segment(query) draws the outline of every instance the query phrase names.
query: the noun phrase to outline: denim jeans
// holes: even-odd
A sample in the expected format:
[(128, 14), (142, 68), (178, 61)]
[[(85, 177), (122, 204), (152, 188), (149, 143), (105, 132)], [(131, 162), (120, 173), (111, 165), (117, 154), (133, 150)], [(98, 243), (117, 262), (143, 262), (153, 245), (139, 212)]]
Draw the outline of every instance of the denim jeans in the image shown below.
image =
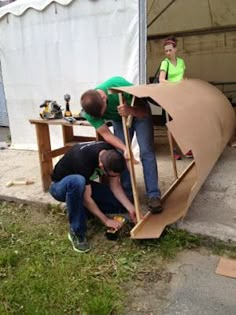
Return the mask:
[[(61, 202), (66, 202), (70, 227), (73, 232), (81, 236), (85, 236), (87, 229), (86, 225), (87, 219), (88, 210), (84, 207), (83, 202), (84, 198), (83, 197), (85, 189), (86, 182), (84, 177), (80, 175), (69, 175), (58, 182), (54, 182), (51, 184), (50, 191), (51, 195), (57, 200)], [(109, 188), (109, 186), (105, 184), (95, 182), (91, 182), (92, 193), (92, 197), (102, 212), (107, 214), (110, 213), (124, 213), (126, 210), (115, 197)]]
[[(133, 117), (132, 127), (129, 130), (130, 135), (130, 139), (132, 139), (135, 131), (136, 133), (137, 141), (139, 145), (140, 149), (140, 159), (142, 164), (143, 170), (146, 193), (147, 197), (160, 197), (161, 193), (158, 184), (158, 171), (157, 167), (155, 151), (154, 146), (154, 138), (153, 123), (151, 114), (144, 118), (137, 118)], [(124, 189), (128, 195), (132, 195), (132, 189), (129, 171), (125, 170), (121, 177), (122, 184)], [(114, 134), (119, 138), (125, 143), (122, 122), (113, 121)]]

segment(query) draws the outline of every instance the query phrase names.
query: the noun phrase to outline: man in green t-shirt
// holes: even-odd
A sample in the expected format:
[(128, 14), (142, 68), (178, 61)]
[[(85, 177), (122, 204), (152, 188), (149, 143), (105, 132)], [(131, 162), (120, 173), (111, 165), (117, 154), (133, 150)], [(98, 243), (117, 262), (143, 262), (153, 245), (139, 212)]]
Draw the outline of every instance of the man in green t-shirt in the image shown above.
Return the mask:
[[(133, 116), (132, 124), (130, 130), (130, 136), (132, 140), (135, 131), (140, 150), (140, 158), (142, 163), (149, 210), (153, 213), (158, 213), (162, 211), (161, 201), (160, 198), (161, 194), (158, 185), (158, 173), (154, 145), (153, 122), (150, 107), (148, 103), (141, 99), (137, 99), (133, 107), (130, 106), (132, 98), (132, 96), (126, 93), (123, 94), (124, 102), (120, 106), (118, 94), (108, 94), (109, 88), (129, 86), (134, 85), (121, 77), (117, 77), (113, 77), (97, 86), (95, 89), (86, 91), (81, 97), (81, 105), (84, 111), (84, 116), (102, 137), (107, 142), (123, 152), (124, 156), (127, 157), (121, 116)], [(132, 196), (132, 190), (129, 172), (126, 170), (122, 176), (122, 184), (128, 195)], [(111, 120), (114, 128), (114, 135), (110, 130), (106, 124), (106, 120)]]

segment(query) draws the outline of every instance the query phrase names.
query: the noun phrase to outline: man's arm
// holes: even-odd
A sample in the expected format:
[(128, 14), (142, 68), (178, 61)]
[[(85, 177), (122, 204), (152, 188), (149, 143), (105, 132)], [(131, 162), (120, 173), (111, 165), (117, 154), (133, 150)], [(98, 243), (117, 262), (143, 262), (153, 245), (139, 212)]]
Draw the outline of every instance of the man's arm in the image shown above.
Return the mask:
[(109, 177), (109, 185), (112, 192), (116, 198), (118, 200), (119, 200), (122, 205), (126, 208), (129, 213), (130, 216), (133, 221), (134, 222), (138, 221), (136, 219), (135, 207), (134, 206), (127, 197), (121, 185), (119, 176), (116, 177)]
[(103, 124), (103, 125), (95, 130), (101, 135), (104, 140), (105, 141), (113, 146), (118, 149), (122, 150), (124, 152), (126, 151), (126, 147), (124, 143), (117, 137), (112, 133), (106, 124)]
[(86, 186), (84, 194), (84, 206), (93, 214), (98, 218), (100, 219), (103, 224), (109, 228), (118, 229), (121, 227), (121, 223), (115, 220), (113, 220), (104, 215), (95, 202), (92, 198), (92, 192), (91, 185), (86, 185)]
[[(113, 134), (107, 126), (106, 124), (105, 124), (95, 130), (101, 135), (105, 142), (109, 143), (110, 144), (116, 148), (121, 150), (123, 153), (124, 158), (127, 160), (129, 160), (129, 155), (126, 146), (118, 137)], [(136, 161), (132, 155), (132, 160), (134, 164), (139, 164), (139, 163), (137, 160)], [(129, 165), (126, 166), (129, 168)]]
[(122, 104), (117, 107), (119, 115), (122, 116), (127, 116), (131, 115), (131, 116), (139, 118), (143, 118), (150, 114), (150, 111), (144, 105), (140, 104), (138, 104), (132, 107), (125, 104)]
[(126, 116), (126, 117), (130, 115), (134, 117), (141, 118), (143, 118), (151, 114), (150, 109), (147, 105), (143, 99), (139, 98), (136, 97), (135, 99), (134, 106), (128, 106), (125, 100), (123, 100), (123, 104), (119, 105), (117, 108), (118, 112), (120, 115), (121, 116)]

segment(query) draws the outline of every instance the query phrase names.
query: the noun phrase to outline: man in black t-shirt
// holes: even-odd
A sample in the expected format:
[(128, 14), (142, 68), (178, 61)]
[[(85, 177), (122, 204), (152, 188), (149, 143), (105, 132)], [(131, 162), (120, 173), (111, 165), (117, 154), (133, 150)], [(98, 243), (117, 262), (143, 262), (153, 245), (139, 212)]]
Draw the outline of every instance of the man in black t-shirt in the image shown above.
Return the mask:
[[(86, 239), (86, 214), (87, 210), (100, 219), (107, 228), (120, 229), (121, 223), (107, 217), (105, 213), (113, 213), (127, 210), (132, 220), (136, 222), (135, 210), (134, 206), (127, 197), (120, 183), (120, 175), (125, 168), (125, 161), (122, 155), (110, 145), (102, 141), (97, 142), (93, 141), (74, 145), (61, 159), (56, 165), (52, 174), (52, 184), (50, 188), (51, 195), (58, 201), (66, 202), (67, 206), (68, 214), (70, 225), (70, 232), (67, 236), (72, 243), (74, 251), (82, 252), (86, 252), (91, 249)], [(92, 181), (95, 171), (108, 177), (108, 185)]]

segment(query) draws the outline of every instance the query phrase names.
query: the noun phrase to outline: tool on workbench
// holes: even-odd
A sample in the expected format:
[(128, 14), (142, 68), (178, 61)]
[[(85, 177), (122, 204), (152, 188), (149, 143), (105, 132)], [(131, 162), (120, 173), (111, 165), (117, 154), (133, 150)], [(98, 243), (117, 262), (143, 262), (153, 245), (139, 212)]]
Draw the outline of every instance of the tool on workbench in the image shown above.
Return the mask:
[(50, 103), (51, 101), (49, 100), (45, 100), (43, 104), (40, 105), (40, 108), (43, 108), (42, 112), (40, 113), (40, 117), (44, 119), (48, 116), (50, 115), (50, 109), (49, 111)]
[(40, 114), (40, 117), (43, 119), (60, 119), (63, 117), (62, 114), (62, 110), (60, 105), (58, 105), (56, 101), (46, 100), (45, 100), (43, 104), (40, 105), (40, 108), (43, 108), (43, 110)]
[(77, 121), (76, 118), (75, 118), (71, 116), (72, 117), (64, 117), (65, 120), (70, 123), (73, 123)]
[(72, 112), (70, 110), (70, 103), (69, 103), (71, 98), (69, 94), (65, 94), (64, 97), (64, 99), (66, 103), (66, 107), (64, 115), (64, 117), (72, 117)]

